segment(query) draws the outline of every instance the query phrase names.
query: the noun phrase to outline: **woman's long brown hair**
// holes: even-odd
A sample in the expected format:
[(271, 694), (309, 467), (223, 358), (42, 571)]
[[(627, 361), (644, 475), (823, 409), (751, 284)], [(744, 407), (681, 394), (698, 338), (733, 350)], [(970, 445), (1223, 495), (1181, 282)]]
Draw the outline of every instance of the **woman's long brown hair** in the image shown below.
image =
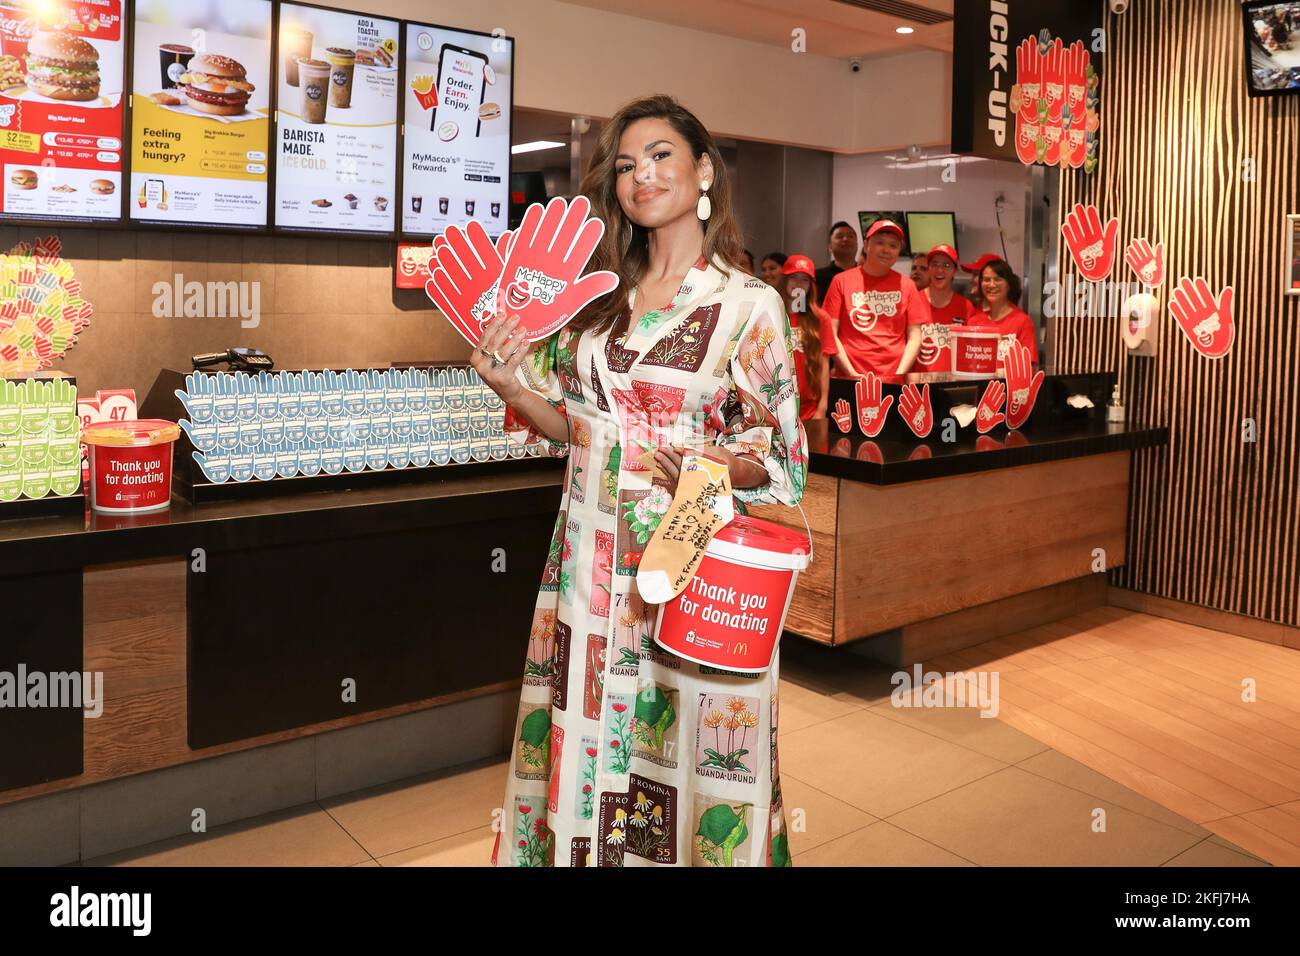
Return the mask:
[(661, 119), (668, 123), (685, 141), (697, 163), (706, 153), (711, 159), (713, 172), (708, 192), (713, 212), (703, 228), (703, 256), (711, 262), (720, 259), (725, 266), (739, 269), (743, 241), (732, 209), (731, 188), (726, 165), (713, 139), (698, 118), (669, 95), (659, 94), (636, 99), (623, 106), (601, 131), (589, 166), (579, 189), (591, 202), (592, 214), (604, 220), (606, 231), (589, 265), (589, 271), (606, 270), (616, 273), (620, 280), (618, 288), (589, 306), (570, 323), (570, 328), (579, 332), (590, 330), (600, 333), (612, 328), (628, 308), (629, 291), (641, 281), (649, 262), (648, 230), (633, 224), (624, 214), (615, 192), (617, 154), (622, 135), (631, 124), (643, 119)]
[(805, 359), (805, 373), (809, 390), (820, 397), (822, 383), (821, 378), (822, 373), (821, 364), (823, 353), (821, 338), (821, 321), (823, 314), (820, 306), (816, 281), (811, 282), (801, 310), (795, 310), (790, 282), (792, 275), (781, 275), (780, 291), (789, 314), (797, 316), (801, 345)]

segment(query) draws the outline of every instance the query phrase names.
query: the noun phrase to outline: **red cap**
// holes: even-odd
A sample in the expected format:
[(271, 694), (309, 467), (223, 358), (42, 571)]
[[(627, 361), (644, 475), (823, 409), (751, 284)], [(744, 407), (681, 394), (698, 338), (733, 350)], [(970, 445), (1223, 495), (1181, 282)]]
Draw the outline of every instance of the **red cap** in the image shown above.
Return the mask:
[(950, 259), (955, 265), (960, 262), (956, 250), (951, 246), (947, 244), (940, 244), (935, 246), (926, 254), (927, 260), (937, 255), (942, 255)]
[(973, 263), (966, 264), (962, 264), (961, 268), (965, 271), (972, 274), (978, 274), (986, 266), (991, 262), (1002, 260), (1001, 256), (994, 254), (984, 254)]
[(905, 234), (901, 226), (889, 219), (880, 219), (873, 223), (866, 232), (865, 239), (869, 239), (875, 235), (883, 231), (888, 231), (894, 233), (901, 239), (905, 239)]
[(781, 269), (783, 275), (803, 274), (815, 280), (815, 265), (810, 257), (799, 254), (789, 255)]

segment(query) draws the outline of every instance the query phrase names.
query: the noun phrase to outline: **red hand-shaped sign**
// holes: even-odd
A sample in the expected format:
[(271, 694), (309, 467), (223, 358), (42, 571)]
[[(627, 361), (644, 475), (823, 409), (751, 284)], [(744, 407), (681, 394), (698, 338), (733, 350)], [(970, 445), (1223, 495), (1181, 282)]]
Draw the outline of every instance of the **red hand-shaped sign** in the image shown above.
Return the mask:
[(986, 434), (1006, 419), (1001, 411), (1006, 393), (1006, 386), (1000, 381), (994, 380), (989, 382), (979, 404), (976, 415), (976, 425), (980, 434)]
[(1216, 299), (1206, 280), (1202, 278), (1191, 279), (1184, 277), (1175, 289), (1169, 308), (1180, 328), (1197, 351), (1208, 358), (1217, 359), (1223, 357), (1231, 348), (1234, 338), (1233, 303), (1234, 291), (1231, 286), (1225, 287)]
[(1061, 231), (1081, 275), (1088, 281), (1102, 281), (1110, 273), (1116, 250), (1115, 240), (1118, 224), (1117, 218), (1111, 218), (1103, 227), (1096, 206), (1076, 204), (1063, 225)]
[(926, 438), (932, 429), (933, 419), (929, 384), (924, 385), (923, 390), (919, 391), (914, 383), (903, 386), (898, 405), (899, 413), (915, 435), (920, 438)]
[(587, 219), (590, 205), (586, 197), (578, 196), (570, 204), (557, 196), (545, 208), (535, 203), (527, 209), (506, 256), (497, 294), (498, 308), (510, 315), (519, 317), (526, 339), (531, 342), (547, 337), (565, 324), (591, 302), (617, 288), (619, 280), (615, 273), (607, 271), (582, 274), (604, 233), (604, 224), (598, 219)]
[(1043, 98), (1047, 101), (1048, 123), (1060, 124), (1065, 98), (1066, 52), (1059, 38), (1054, 40), (1043, 58), (1042, 80), (1043, 88)]
[(1026, 38), (1018, 47), (1016, 53), (1017, 68), (1016, 83), (1020, 90), (1019, 118), (1027, 122), (1034, 122), (1037, 117), (1038, 101), (1042, 95), (1041, 79), (1042, 73), (1042, 61), (1036, 40)]
[(1006, 422), (1008, 429), (1019, 429), (1029, 417), (1044, 379), (1043, 371), (1034, 372), (1030, 349), (1018, 341), (1013, 341), (1008, 350), (1005, 363), (1007, 398)]
[(1125, 260), (1133, 271), (1144, 284), (1150, 287), (1158, 287), (1164, 282), (1163, 243), (1158, 243), (1153, 251), (1148, 241), (1144, 238), (1135, 238), (1126, 249)]
[(430, 259), (430, 278), (425, 284), (426, 293), (459, 333), (475, 347), (481, 341), (483, 325), (493, 316), (498, 281), (502, 267), (502, 254), (508, 244), (510, 233), (504, 233), (495, 246), (479, 221), (471, 220), (463, 231), (454, 224), (433, 241), (433, 254)]
[(1082, 40), (1076, 40), (1065, 53), (1064, 68), (1065, 101), (1070, 113), (1070, 124), (1082, 127), (1084, 121), (1087, 78), (1087, 67), (1090, 59), (1087, 48)]
[(888, 412), (894, 401), (893, 395), (882, 398), (882, 384), (875, 372), (868, 372), (865, 376), (859, 377), (855, 385), (855, 393), (857, 405), (859, 429), (870, 439), (879, 435), (884, 426)]
[(847, 433), (851, 431), (852, 425), (852, 407), (846, 400), (841, 398), (836, 403), (832, 418), (837, 426), (842, 432)]

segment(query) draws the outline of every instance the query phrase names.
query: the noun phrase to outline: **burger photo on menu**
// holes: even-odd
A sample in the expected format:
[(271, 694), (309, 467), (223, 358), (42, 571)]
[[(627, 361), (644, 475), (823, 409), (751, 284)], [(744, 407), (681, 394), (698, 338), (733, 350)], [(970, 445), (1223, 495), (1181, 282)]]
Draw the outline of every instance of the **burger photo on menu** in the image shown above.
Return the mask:
[(266, 225), (269, 171), (271, 64), (273, 5), (269, 0), (227, 0), (216, 6), (204, 0), (136, 0), (134, 5), (132, 71), (132, 162), (127, 204), (131, 220), (149, 223), (260, 229)]
[(29, 41), (27, 56), (27, 86), (30, 91), (52, 100), (85, 102), (98, 100), (100, 94), (101, 80), (99, 69), (99, 53), (91, 43), (68, 32), (40, 32)]
[(190, 108), (198, 112), (218, 116), (238, 116), (246, 113), (250, 95), (256, 87), (248, 81), (245, 67), (238, 60), (216, 53), (196, 55), (190, 62), (188, 71), (180, 76), (179, 90), (185, 97)]
[(121, 180), (124, 157), (124, 0), (0, 0), (0, 141), (0, 214), (4, 219), (70, 221), (113, 220), (121, 217)]

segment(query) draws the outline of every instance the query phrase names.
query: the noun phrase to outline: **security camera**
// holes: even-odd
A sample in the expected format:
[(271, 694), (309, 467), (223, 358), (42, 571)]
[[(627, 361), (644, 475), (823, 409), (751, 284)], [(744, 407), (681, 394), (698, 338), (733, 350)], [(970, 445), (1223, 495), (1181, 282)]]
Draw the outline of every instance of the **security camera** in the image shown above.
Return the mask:
[(1129, 4), (1128, 0), (1108, 0), (1109, 9), (1112, 14), (1121, 15), (1127, 11)]
[(850, 60), (850, 68), (853, 73), (859, 73), (862, 67), (862, 60), (859, 58), (854, 58)]

